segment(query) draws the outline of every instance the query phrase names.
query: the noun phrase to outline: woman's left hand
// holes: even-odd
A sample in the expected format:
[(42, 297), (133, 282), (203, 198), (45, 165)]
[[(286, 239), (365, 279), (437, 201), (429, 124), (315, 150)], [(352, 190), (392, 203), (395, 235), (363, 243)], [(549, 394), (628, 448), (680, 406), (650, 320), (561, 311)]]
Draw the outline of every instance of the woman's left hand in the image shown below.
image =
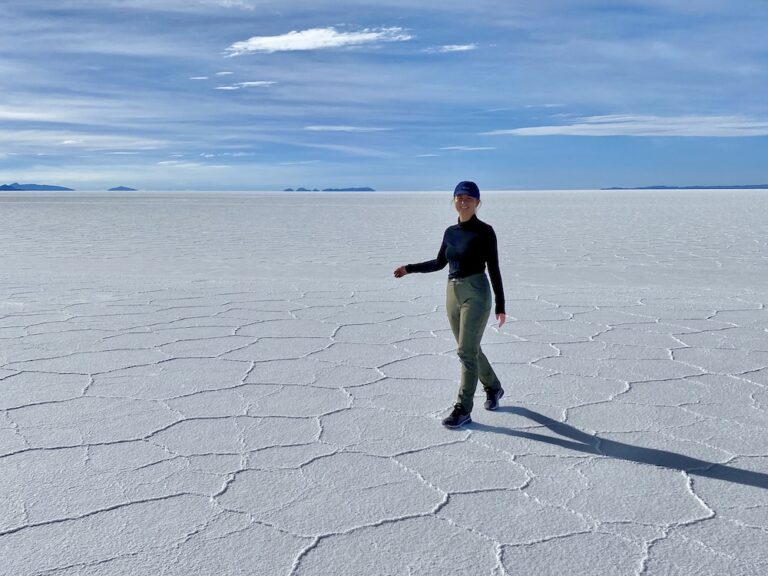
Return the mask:
[(506, 320), (506, 315), (502, 313), (503, 314), (496, 314), (496, 317), (498, 321), (498, 327), (501, 328), (504, 324)]

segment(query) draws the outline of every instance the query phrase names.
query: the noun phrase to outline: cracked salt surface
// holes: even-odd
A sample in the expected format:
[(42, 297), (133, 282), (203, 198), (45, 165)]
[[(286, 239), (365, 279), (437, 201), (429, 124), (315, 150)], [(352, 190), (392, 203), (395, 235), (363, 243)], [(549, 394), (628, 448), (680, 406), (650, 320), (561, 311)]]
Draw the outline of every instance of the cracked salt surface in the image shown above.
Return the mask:
[[(507, 390), (497, 413), (475, 410), (472, 424), (451, 432), (438, 423), (456, 394), (458, 370), (454, 340), (444, 315), (444, 273), (391, 278), (395, 265), (432, 257), (444, 228), (456, 218), (441, 195), (315, 194), (0, 194), (4, 223), (0, 235), (0, 423), (0, 574), (74, 576), (226, 574), (296, 575), (431, 574), (754, 575), (768, 573), (768, 198), (761, 192), (487, 193), (481, 216), (497, 229), (509, 317), (504, 328), (488, 327), (483, 347)], [(396, 231), (380, 210), (394, 200), (401, 218)]]

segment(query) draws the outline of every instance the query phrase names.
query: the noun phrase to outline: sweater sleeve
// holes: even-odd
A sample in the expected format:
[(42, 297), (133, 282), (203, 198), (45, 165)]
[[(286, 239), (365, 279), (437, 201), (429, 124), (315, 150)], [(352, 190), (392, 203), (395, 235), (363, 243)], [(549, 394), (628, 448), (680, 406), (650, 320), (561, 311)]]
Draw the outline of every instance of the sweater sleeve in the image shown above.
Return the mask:
[(444, 235), (442, 243), (436, 258), (435, 259), (419, 263), (410, 264), (406, 265), (406, 272), (411, 273), (425, 273), (437, 271), (442, 269), (447, 265), (445, 233)]
[(495, 233), (489, 226), (487, 261), (488, 272), (495, 297), (495, 314), (505, 314), (505, 298), (503, 288), (503, 284), (499, 266), (497, 240)]

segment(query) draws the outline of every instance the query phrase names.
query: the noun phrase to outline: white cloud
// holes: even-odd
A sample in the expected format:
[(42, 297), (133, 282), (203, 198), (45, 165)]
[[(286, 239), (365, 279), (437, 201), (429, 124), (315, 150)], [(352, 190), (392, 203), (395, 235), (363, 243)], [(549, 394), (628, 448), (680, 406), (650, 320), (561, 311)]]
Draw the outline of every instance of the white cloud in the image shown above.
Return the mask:
[(215, 5), (221, 6), (225, 8), (242, 8), (248, 10), (254, 10), (255, 6), (251, 3), (245, 0), (208, 0), (208, 3), (212, 3)]
[(579, 118), (572, 124), (539, 126), (485, 132), (483, 135), (551, 136), (556, 135), (597, 136), (686, 137), (739, 137), (768, 135), (768, 121), (734, 116), (686, 116), (668, 117), (649, 115), (604, 115)]
[[(229, 165), (217, 164), (203, 164), (201, 163), (183, 160), (166, 160), (155, 163), (160, 166), (171, 168), (189, 169), (206, 168), (204, 169), (213, 168), (218, 169), (231, 167)], [(214, 157), (214, 155), (201, 154), (200, 156), (207, 158)]]
[(285, 51), (302, 51), (334, 48), (380, 42), (406, 41), (413, 37), (398, 27), (371, 29), (365, 29), (354, 32), (337, 32), (334, 27), (328, 28), (316, 28), (299, 31), (292, 31), (286, 34), (275, 36), (254, 36), (247, 40), (234, 43), (227, 48), (226, 52), (233, 56), (256, 52), (269, 53)]
[(438, 157), (440, 155), (434, 154), (420, 154), (416, 156), (422, 158), (434, 157)]
[(192, 76), (194, 77), (189, 77), (190, 80), (206, 80), (209, 78), (206, 76)]
[(280, 140), (276, 138), (270, 138), (271, 141), (290, 145), (315, 149), (328, 150), (349, 155), (376, 158), (390, 158), (397, 155), (392, 152), (367, 148), (337, 144), (328, 144), (312, 143), (296, 141)]
[(242, 88), (251, 87), (269, 87), (277, 83), (274, 81), (248, 81), (244, 82), (241, 82), (229, 85), (216, 86), (216, 90), (238, 90)]
[(234, 73), (230, 71), (221, 71), (214, 74), (217, 76), (226, 76), (231, 75)]
[(563, 104), (555, 104), (549, 103), (551, 104), (530, 104), (524, 105), (524, 108), (528, 109), (537, 108), (552, 108), (563, 107)]
[(74, 149), (90, 151), (103, 151), (116, 150), (120, 151), (137, 150), (150, 150), (165, 146), (167, 142), (127, 136), (104, 134), (92, 134), (80, 132), (72, 132), (40, 130), (20, 130), (16, 131), (0, 129), (0, 142), (16, 149), (32, 149), (39, 153), (43, 148), (46, 153), (61, 153), (62, 146), (66, 146), (67, 150)]
[(469, 151), (475, 151), (494, 150), (496, 147), (486, 147), (482, 146), (478, 147), (466, 146), (450, 146), (448, 147), (442, 147), (441, 150)]
[(44, 111), (40, 109), (31, 108), (13, 107), (4, 105), (0, 107), (0, 120), (13, 121), (49, 121), (58, 122), (72, 120), (64, 114), (60, 112), (56, 112)]
[(169, 160), (167, 161), (161, 161), (157, 162), (157, 165), (175, 168), (196, 168), (202, 165), (198, 163), (184, 161), (174, 160)]
[(435, 53), (443, 53), (460, 52), (476, 50), (478, 48), (477, 44), (471, 43), (473, 44), (455, 45), (445, 45), (427, 49), (426, 52)]
[(235, 85), (243, 87), (262, 87), (271, 86), (277, 83), (274, 81), (248, 81), (244, 82), (240, 82)]

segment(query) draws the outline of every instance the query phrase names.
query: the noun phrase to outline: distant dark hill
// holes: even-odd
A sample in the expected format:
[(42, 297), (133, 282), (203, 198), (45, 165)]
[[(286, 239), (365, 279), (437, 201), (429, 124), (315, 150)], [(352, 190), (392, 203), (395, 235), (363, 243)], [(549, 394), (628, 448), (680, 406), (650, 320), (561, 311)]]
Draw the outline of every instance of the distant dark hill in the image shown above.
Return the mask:
[(136, 189), (128, 187), (122, 186), (117, 186), (119, 187), (114, 187), (107, 190), (109, 191), (137, 191)]
[(0, 185), (0, 191), (73, 191), (73, 189), (65, 187), (48, 185), (30, 184), (24, 184), (15, 183), (11, 184), (6, 184)]
[(768, 189), (768, 184), (759, 184), (757, 185), (738, 185), (716, 186), (670, 186), (662, 185), (639, 187), (617, 187), (603, 188), (600, 190), (688, 190), (711, 189), (719, 190), (732, 189)]

